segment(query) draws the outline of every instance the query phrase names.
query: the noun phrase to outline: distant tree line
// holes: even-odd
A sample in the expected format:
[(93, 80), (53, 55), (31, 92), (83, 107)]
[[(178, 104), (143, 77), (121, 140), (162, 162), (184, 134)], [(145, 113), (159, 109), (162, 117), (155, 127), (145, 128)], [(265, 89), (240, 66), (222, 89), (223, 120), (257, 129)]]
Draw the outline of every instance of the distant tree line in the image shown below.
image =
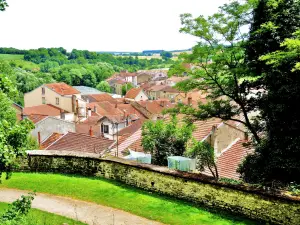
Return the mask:
[(4, 48), (0, 48), (0, 54), (24, 54), (28, 51), (26, 50), (21, 50), (14, 48), (8, 48), (2, 47)]

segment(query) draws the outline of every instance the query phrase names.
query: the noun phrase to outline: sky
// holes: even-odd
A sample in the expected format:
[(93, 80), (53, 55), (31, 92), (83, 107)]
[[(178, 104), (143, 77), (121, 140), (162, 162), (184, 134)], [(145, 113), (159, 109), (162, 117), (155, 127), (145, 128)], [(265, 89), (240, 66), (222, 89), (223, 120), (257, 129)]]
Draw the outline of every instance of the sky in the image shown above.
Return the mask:
[(227, 0), (212, 0), (208, 1), (198, 0), (84, 0), (7, 0), (9, 6), (4, 12), (0, 12), (0, 47), (12, 47), (22, 49), (35, 49), (41, 47), (63, 47), (70, 51), (74, 49), (94, 51), (131, 51), (156, 50), (160, 49), (169, 50), (187, 49), (192, 47), (197, 43), (197, 38), (187, 34), (183, 34), (179, 32), (181, 25), (179, 16), (183, 13), (190, 13), (194, 16), (205, 15), (210, 15), (217, 11), (218, 7), (229, 1)]

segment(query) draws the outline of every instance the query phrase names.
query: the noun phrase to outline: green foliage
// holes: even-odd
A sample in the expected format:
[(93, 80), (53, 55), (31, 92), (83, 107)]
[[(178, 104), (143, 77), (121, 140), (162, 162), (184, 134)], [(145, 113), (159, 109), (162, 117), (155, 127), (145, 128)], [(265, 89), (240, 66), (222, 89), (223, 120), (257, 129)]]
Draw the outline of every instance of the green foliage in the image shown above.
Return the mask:
[(167, 60), (173, 57), (173, 56), (172, 52), (166, 51), (162, 51), (160, 54), (161, 57), (165, 60)]
[(96, 87), (97, 89), (104, 92), (111, 93), (111, 88), (107, 81), (101, 81)]
[(31, 209), (31, 205), (35, 195), (35, 193), (29, 193), (29, 195), (27, 196), (21, 196), (21, 199), (18, 199), (11, 204), (9, 208), (4, 214), (0, 216), (0, 220), (1, 224), (10, 225), (16, 225), (22, 223), (22, 222), (24, 218), (28, 214), (30, 209)]
[(6, 1), (7, 0), (0, 0), (0, 11), (5, 11), (5, 8), (9, 6), (8, 5)]
[(262, 183), (267, 185), (271, 185), (275, 183), (287, 184), (294, 181), (299, 183), (300, 179), (299, 175), (300, 171), (300, 121), (299, 119), (300, 109), (295, 102), (300, 102), (300, 71), (296, 68), (299, 61), (299, 43), (300, 13), (300, 4), (298, 0), (276, 1), (277, 0), (269, 1), (265, 0), (260, 2), (254, 13), (254, 20), (251, 27), (249, 42), (247, 46), (247, 59), (250, 67), (253, 72), (261, 76), (257, 84), (265, 89), (265, 93), (261, 98), (259, 102), (259, 109), (264, 122), (262, 128), (264, 132), (263, 141), (257, 146), (254, 154), (247, 157), (239, 169), (239, 171), (246, 182), (257, 183)]
[(18, 94), (12, 82), (5, 75), (0, 75), (0, 103), (1, 107), (0, 114), (0, 178), (3, 172), (7, 172), (7, 179), (11, 174), (11, 170), (16, 164), (16, 157), (23, 155), (25, 152), (25, 150), (29, 150), (33, 146), (33, 142), (29, 138), (28, 134), (30, 130), (34, 128), (34, 126), (32, 122), (28, 120), (24, 120), (17, 124), (16, 113), (12, 105), (11, 99), (14, 99)]
[(214, 150), (209, 143), (205, 142), (201, 142), (194, 140), (193, 140), (185, 154), (189, 157), (196, 158), (196, 166), (199, 171), (204, 171), (206, 167), (207, 168), (209, 169), (212, 175), (215, 179), (219, 178), (218, 172), (215, 160), (216, 160)]
[(221, 178), (220, 177), (219, 182), (230, 183), (228, 184), (239, 185), (244, 183), (240, 180), (238, 180), (227, 178)]
[(291, 194), (291, 195), (296, 196), (300, 196), (300, 185), (293, 182), (292, 181), (289, 185), (288, 190)]
[(142, 145), (145, 151), (151, 153), (152, 157), (152, 163), (157, 165), (167, 166), (167, 156), (182, 156), (186, 150), (187, 146), (187, 141), (191, 138), (194, 127), (191, 123), (187, 123), (179, 124), (177, 119), (174, 115), (169, 123), (161, 120), (155, 122), (151, 121), (148, 121), (143, 124), (142, 131)]
[(134, 88), (133, 84), (131, 83), (127, 83), (123, 85), (122, 86), (122, 95), (126, 95), (126, 94), (130, 89)]
[[(208, 17), (200, 16), (193, 19), (191, 14), (185, 14), (181, 15), (181, 21), (183, 26), (181, 32), (193, 35), (200, 39), (199, 43), (192, 48), (192, 54), (183, 54), (184, 62), (188, 63), (192, 63), (197, 66), (195, 70), (187, 72), (191, 78), (182, 82), (177, 85), (180, 90), (187, 91), (197, 89), (207, 93), (208, 104), (201, 104), (197, 110), (179, 105), (177, 112), (193, 115), (197, 119), (204, 120), (208, 118), (215, 117), (225, 120), (232, 120), (240, 122), (247, 127), (252, 134), (255, 141), (259, 142), (260, 140), (256, 126), (257, 121), (252, 122), (248, 117), (249, 113), (256, 110), (256, 97), (249, 97), (251, 91), (246, 87), (249, 82), (249, 70), (244, 60), (244, 56), (246, 39), (248, 34), (243, 32), (243, 28), (248, 25), (251, 15), (252, 8), (254, 3), (251, 1), (234, 1), (220, 7), (218, 12)], [(176, 74), (182, 74), (182, 68), (179, 67), (179, 72)], [(239, 120), (241, 114), (246, 120)], [(172, 73), (176, 73), (176, 67), (174, 67)]]

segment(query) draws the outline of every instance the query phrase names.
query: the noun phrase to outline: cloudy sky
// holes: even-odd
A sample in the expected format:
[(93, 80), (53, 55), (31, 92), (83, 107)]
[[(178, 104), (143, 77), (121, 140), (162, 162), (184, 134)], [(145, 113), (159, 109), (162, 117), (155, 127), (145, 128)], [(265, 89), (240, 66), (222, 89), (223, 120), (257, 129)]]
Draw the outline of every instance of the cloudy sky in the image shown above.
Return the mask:
[(74, 48), (83, 50), (84, 49), (92, 51), (140, 51), (150, 49), (160, 49), (169, 50), (190, 48), (196, 43), (197, 39), (191, 36), (179, 33), (181, 25), (179, 15), (183, 13), (191, 13), (195, 16), (213, 14), (219, 6), (227, 2), (229, 0), (212, 0), (208, 1), (198, 0), (83, 0), (7, 0), (9, 6), (6, 11), (0, 13), (0, 47), (13, 47), (22, 49), (26, 49), (42, 47), (63, 47), (70, 51)]

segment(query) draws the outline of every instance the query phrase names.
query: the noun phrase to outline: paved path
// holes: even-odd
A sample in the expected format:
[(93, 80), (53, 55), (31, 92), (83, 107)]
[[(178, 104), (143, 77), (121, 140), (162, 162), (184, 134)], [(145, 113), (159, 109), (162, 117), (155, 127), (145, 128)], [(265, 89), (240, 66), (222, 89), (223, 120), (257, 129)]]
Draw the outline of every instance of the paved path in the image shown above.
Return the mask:
[[(33, 199), (32, 207), (45, 211), (74, 219), (91, 225), (158, 225), (162, 223), (160, 223), (143, 218), (129, 213), (124, 211), (100, 205), (93, 203), (82, 201), (64, 197), (56, 196), (45, 194), (37, 193), (34, 200)], [(27, 195), (28, 191), (24, 191), (12, 189), (0, 189), (0, 202), (11, 202), (17, 199), (22, 195)]]

